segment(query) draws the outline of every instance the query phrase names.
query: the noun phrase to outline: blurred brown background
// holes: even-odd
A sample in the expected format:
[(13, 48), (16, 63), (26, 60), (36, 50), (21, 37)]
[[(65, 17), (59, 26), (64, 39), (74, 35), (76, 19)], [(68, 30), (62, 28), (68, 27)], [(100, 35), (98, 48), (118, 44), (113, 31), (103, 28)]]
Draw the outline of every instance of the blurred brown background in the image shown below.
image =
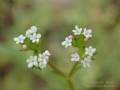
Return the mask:
[(52, 54), (51, 62), (61, 70), (67, 73), (70, 69), (72, 65), (69, 61), (69, 56), (72, 50), (67, 50), (63, 48), (60, 44), (63, 40), (71, 31), (74, 27), (75, 24), (81, 27), (85, 27), (93, 29), (93, 34), (94, 34), (93, 38), (90, 42), (93, 46), (97, 48), (97, 54), (93, 63), (92, 68), (87, 70), (85, 69), (80, 69), (72, 79), (77, 90), (120, 90), (120, 0), (0, 0), (0, 90), (69, 90), (67, 82), (48, 68), (42, 71), (36, 70), (31, 70), (27, 69), (26, 63), (26, 59), (30, 54), (32, 52), (27, 52), (29, 53), (19, 51), (20, 47), (13, 42), (13, 38), (18, 35), (25, 32), (25, 30), (31, 26), (31, 25), (35, 25), (39, 28), (39, 32), (42, 34), (43, 44), (42, 48), (49, 49), (53, 55)]

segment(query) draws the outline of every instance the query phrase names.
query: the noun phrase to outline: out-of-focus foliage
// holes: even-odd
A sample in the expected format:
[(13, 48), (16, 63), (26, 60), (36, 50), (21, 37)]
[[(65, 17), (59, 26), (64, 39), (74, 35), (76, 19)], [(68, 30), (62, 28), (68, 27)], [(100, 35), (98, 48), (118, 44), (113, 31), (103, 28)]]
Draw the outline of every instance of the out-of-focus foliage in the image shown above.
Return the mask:
[(47, 48), (51, 51), (52, 55), (51, 62), (61, 70), (68, 73), (71, 68), (73, 64), (69, 60), (69, 55), (74, 50), (67, 50), (63, 48), (60, 43), (64, 38), (72, 29), (76, 24), (82, 27), (92, 28), (94, 34), (93, 38), (90, 42), (97, 48), (97, 53), (91, 69), (85, 70), (87, 69), (80, 69), (72, 79), (77, 90), (120, 90), (120, 69), (119, 71), (120, 65), (120, 0), (0, 0), (0, 90), (68, 90), (68, 85), (66, 81), (61, 77), (55, 74), (50, 68), (46, 68), (46, 69), (42, 71), (36, 70), (28, 70), (26, 66), (26, 58), (31, 52), (27, 54), (20, 51), (20, 47), (14, 44), (13, 37), (18, 36), (18, 34), (22, 33), (28, 28), (32, 25), (38, 26), (40, 34), (42, 32), (43, 41), (42, 39), (43, 44), (41, 48)]

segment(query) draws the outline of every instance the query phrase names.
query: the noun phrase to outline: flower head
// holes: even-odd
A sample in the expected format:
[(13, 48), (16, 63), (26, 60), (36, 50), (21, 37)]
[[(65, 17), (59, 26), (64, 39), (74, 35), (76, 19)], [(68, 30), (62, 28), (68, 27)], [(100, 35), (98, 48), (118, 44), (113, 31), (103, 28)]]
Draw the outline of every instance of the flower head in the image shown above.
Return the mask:
[(80, 28), (76, 25), (74, 30), (71, 31), (75, 34), (73, 35), (80, 35), (82, 31), (82, 28)]
[(27, 30), (25, 36), (26, 34), (26, 37), (30, 39), (32, 42), (33, 43), (38, 43), (41, 37), (41, 34), (37, 34), (37, 27), (35, 26), (31, 26), (31, 28)]
[(32, 35), (37, 32), (37, 27), (35, 26), (31, 26), (31, 28), (26, 31), (26, 37), (30, 38), (31, 36)]
[(27, 59), (28, 67), (29, 68), (33, 68), (34, 66), (37, 67), (38, 66), (37, 57), (38, 56), (31, 56)]
[(39, 64), (39, 68), (43, 69), (47, 67), (47, 64), (43, 63), (45, 62), (40, 62)]
[(37, 31), (37, 27), (35, 26), (31, 26), (30, 30), (34, 33), (38, 32)]
[(85, 48), (85, 54), (90, 56), (94, 56), (92, 55), (96, 52), (96, 48), (94, 48), (91, 46), (87, 47), (89, 48)]
[(81, 65), (82, 64), (84, 68), (89, 68), (91, 65), (91, 61), (92, 63), (91, 57), (87, 56), (89, 57), (85, 57), (84, 60), (81, 61)]
[(71, 56), (71, 61), (79, 61), (80, 59), (80, 57), (78, 53), (73, 53)]
[(51, 55), (49, 51), (47, 50), (41, 54), (39, 54), (38, 61), (39, 67), (42, 69), (46, 67), (49, 59), (50, 54)]
[(14, 40), (16, 43), (17, 44), (23, 44), (25, 39), (26, 38), (22, 35), (19, 36), (14, 38)]
[(47, 50), (45, 51), (44, 51), (43, 55), (50, 56), (51, 55), (49, 51)]
[(38, 43), (41, 37), (41, 34), (37, 34), (35, 33), (29, 37), (33, 44), (34, 43), (36, 43), (34, 42)]
[[(33, 55), (35, 56), (31, 56), (26, 60), (28, 68), (33, 68), (33, 67), (37, 68), (41, 68), (42, 69), (46, 67), (49, 60), (49, 56), (51, 55), (49, 51), (47, 50), (44, 52), (39, 54), (38, 52), (36, 54), (36, 50), (37, 51), (39, 51), (40, 47), (38, 45), (39, 42), (41, 37), (41, 34), (38, 34), (37, 31), (37, 27), (36, 26), (32, 26), (26, 31), (25, 36), (21, 35), (17, 37), (14, 38), (14, 40), (16, 43), (17, 44), (21, 44), (22, 50), (32, 50), (36, 55), (37, 56)], [(32, 47), (33, 45), (33, 49)], [(34, 43), (36, 44), (33, 44)]]
[(71, 47), (72, 45), (72, 36), (71, 35), (67, 37), (66, 36), (65, 41), (64, 41), (61, 43), (64, 47), (65, 45), (65, 48)]
[[(96, 48), (92, 48), (92, 46), (85, 48), (84, 42), (88, 40), (90, 38), (92, 38), (92, 30), (91, 29), (81, 28), (80, 28), (76, 25), (74, 30), (72, 30), (72, 31), (74, 35), (72, 37), (71, 35), (65, 38), (65, 40), (61, 43), (63, 47), (64, 46), (66, 48), (71, 47), (73, 43), (73, 47), (78, 48), (78, 52), (81, 54), (75, 53), (74, 52), (71, 56), (71, 59), (70, 60), (75, 62), (79, 62), (80, 61), (84, 68), (85, 67), (90, 67), (91, 61), (92, 61), (92, 57), (95, 53), (96, 52)], [(81, 60), (81, 56), (83, 59), (84, 60)]]
[(48, 50), (46, 50), (46, 51), (41, 54), (41, 53), (37, 56), (31, 56), (27, 59), (28, 67), (29, 68), (33, 68), (34, 67), (38, 68), (38, 67), (42, 69), (46, 67), (49, 59), (50, 54)]
[(85, 36), (85, 40), (87, 40), (92, 37), (92, 30), (90, 29), (86, 30), (88, 29), (84, 28), (83, 35)]

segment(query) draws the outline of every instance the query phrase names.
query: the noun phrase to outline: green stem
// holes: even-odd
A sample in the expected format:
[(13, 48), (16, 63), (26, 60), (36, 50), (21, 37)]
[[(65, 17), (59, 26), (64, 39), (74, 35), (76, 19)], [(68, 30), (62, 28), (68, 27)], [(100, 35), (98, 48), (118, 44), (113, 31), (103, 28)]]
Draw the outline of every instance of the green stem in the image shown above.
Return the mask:
[[(56, 74), (57, 74), (63, 77), (66, 77), (66, 75), (56, 67), (51, 63), (49, 61), (49, 64), (48, 64), (50, 68), (52, 68)], [(34, 54), (38, 56), (39, 52), (39, 50), (34, 50)]]
[(80, 65), (75, 69), (74, 73), (75, 73), (79, 70), (81, 66)]
[(80, 65), (77, 65), (75, 69), (73, 71), (71, 76), (74, 74), (80, 69)]
[(76, 67), (79, 65), (79, 62), (76, 62), (73, 66), (69, 73), (68, 78), (69, 90), (75, 90), (75, 88), (71, 80), (71, 78), (79, 68), (80, 67)]
[(67, 76), (65, 74), (52, 64), (51, 63), (47, 64), (49, 65), (49, 67), (53, 69), (55, 73), (65, 78)]
[(79, 63), (80, 62), (76, 62), (72, 68), (69, 74), (69, 78), (70, 77), (74, 74), (74, 71)]
[[(48, 64), (50, 68), (52, 68), (53, 69), (55, 73), (64, 78), (67, 78), (68, 83), (69, 87), (69, 90), (75, 90), (75, 88), (71, 80), (72, 75), (75, 74), (76, 71), (78, 71), (79, 67), (77, 67), (79, 63), (80, 62), (77, 62), (75, 63), (70, 71), (69, 75), (68, 73), (68, 78), (67, 75), (60, 70), (51, 63), (49, 61), (49, 64)], [(34, 51), (34, 54), (38, 56), (39, 52), (40, 51)]]
[(70, 78), (68, 80), (69, 90), (75, 90), (75, 88)]

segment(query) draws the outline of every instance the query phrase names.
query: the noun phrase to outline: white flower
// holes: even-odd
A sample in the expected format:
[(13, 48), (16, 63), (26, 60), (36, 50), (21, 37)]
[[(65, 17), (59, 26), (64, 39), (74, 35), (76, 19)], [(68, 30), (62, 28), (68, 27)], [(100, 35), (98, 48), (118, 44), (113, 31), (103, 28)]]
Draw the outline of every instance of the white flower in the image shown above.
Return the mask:
[(16, 43), (17, 44), (23, 44), (25, 39), (26, 38), (22, 35), (19, 36), (14, 38), (14, 40)]
[(35, 33), (29, 37), (33, 44), (34, 43), (36, 42), (37, 44), (40, 40), (41, 36), (41, 34), (37, 34)]
[(41, 54), (39, 54), (38, 60), (39, 66), (41, 69), (45, 68), (47, 65), (49, 58), (50, 54), (51, 55), (49, 51), (47, 50)]
[(78, 53), (73, 53), (71, 56), (71, 61), (79, 61), (80, 59), (80, 57)]
[(38, 56), (31, 56), (27, 59), (28, 67), (29, 68), (33, 68), (33, 66), (37, 67), (38, 66), (37, 57)]
[(81, 61), (81, 65), (82, 64), (84, 68), (89, 68), (91, 65), (91, 61), (92, 63), (91, 57), (87, 56), (89, 57), (85, 57), (84, 60)]
[(43, 54), (43, 55), (50, 56), (51, 55), (49, 51), (47, 49)]
[(82, 31), (82, 28), (80, 28), (76, 25), (74, 30), (71, 31), (75, 34), (73, 35), (80, 35)]
[(37, 34), (37, 27), (35, 26), (31, 26), (31, 28), (26, 31), (26, 37), (28, 37), (32, 42), (33, 43), (38, 43), (41, 37), (41, 34)]
[(23, 44), (25, 45), (22, 45), (23, 50), (24, 49), (27, 49), (27, 45)]
[(40, 62), (44, 62), (46, 65), (49, 59), (50, 53), (47, 49), (46, 51), (41, 54), (39, 54), (38, 62), (39, 61)]
[(31, 28), (30, 28), (33, 33), (36, 33), (37, 31), (37, 27), (35, 26), (31, 26)]
[(85, 40), (87, 40), (92, 37), (92, 30), (90, 29), (86, 30), (88, 29), (84, 28), (83, 35), (85, 36)]
[(28, 67), (28, 68), (39, 67), (42, 69), (46, 67), (49, 59), (50, 53), (47, 49), (46, 51), (41, 54), (38, 55), (40, 56), (31, 56), (27, 59)]
[(67, 37), (66, 36), (65, 41), (64, 41), (61, 43), (64, 47), (65, 45), (65, 48), (71, 47), (72, 45), (72, 36), (71, 35)]
[(32, 37), (30, 36), (37, 32), (37, 27), (35, 26), (31, 26), (31, 28), (26, 31), (26, 37), (29, 37), (27, 38)]
[(47, 56), (43, 54), (39, 54), (38, 61), (39, 62), (43, 62), (41, 63), (47, 64), (48, 60), (49, 60), (49, 56)]
[(47, 64), (45, 64), (41, 62), (40, 61), (39, 66), (42, 70), (43, 69), (47, 67)]
[(87, 47), (89, 48), (85, 48), (85, 54), (90, 56), (94, 56), (92, 55), (96, 52), (96, 48), (94, 48), (91, 46)]

